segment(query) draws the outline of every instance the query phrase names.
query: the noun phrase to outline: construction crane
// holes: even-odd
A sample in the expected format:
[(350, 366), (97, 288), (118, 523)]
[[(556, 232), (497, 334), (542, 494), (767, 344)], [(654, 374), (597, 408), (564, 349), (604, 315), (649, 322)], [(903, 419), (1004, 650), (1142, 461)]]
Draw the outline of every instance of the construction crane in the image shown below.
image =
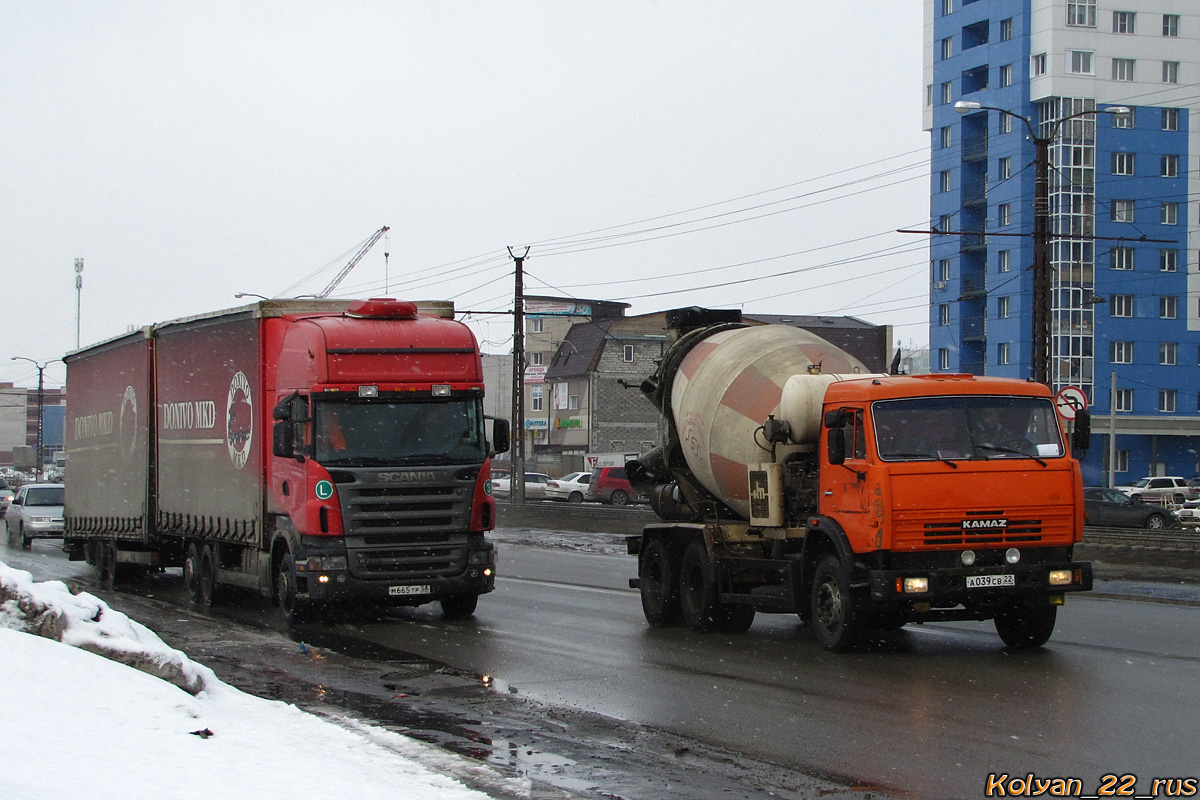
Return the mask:
[(389, 226), (384, 226), (373, 234), (318, 296), (326, 299), (332, 292), (374, 245), (390, 230)]

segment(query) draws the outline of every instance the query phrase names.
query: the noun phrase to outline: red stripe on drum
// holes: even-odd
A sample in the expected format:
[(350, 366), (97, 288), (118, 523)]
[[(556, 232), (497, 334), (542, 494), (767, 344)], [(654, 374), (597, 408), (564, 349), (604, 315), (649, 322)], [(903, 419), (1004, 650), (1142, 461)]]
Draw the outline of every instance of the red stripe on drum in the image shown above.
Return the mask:
[(690, 380), (695, 372), (700, 366), (708, 355), (719, 345), (709, 341), (705, 341), (695, 345), (689, 352), (680, 366), (679, 371)]
[(799, 348), (814, 365), (820, 364), (820, 373), (825, 374), (846, 374), (853, 373), (856, 366), (847, 355), (834, 347), (813, 342), (801, 344)]
[(768, 416), (774, 413), (780, 402), (782, 394), (782, 387), (755, 366), (747, 366), (737, 376), (725, 391), (720, 401), (722, 405), (757, 423), (765, 422)]
[(749, 498), (748, 474), (746, 465), (716, 454), (710, 454), (709, 461), (714, 480), (724, 496), (730, 499), (748, 502)]

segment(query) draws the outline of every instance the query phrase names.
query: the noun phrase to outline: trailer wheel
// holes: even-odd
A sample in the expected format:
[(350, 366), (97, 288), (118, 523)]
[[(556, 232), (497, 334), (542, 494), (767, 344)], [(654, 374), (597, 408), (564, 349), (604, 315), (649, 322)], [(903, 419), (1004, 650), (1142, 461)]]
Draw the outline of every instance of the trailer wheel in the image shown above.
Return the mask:
[(116, 582), (116, 569), (117, 555), (115, 542), (102, 541), (97, 543), (97, 565), (99, 572), (99, 581), (101, 590), (113, 590)]
[(306, 621), (310, 614), (310, 605), (297, 597), (297, 586), (294, 561), (289, 551), (285, 551), (276, 576), (276, 601), (282, 612), (285, 622), (289, 625), (300, 624)]
[(200, 568), (197, 578), (198, 600), (200, 605), (204, 607), (211, 607), (216, 600), (215, 556), (211, 546), (205, 543), (202, 547), (200, 554)]
[(744, 605), (720, 604), (717, 595), (717, 588), (711, 577), (707, 550), (702, 542), (692, 541), (685, 550), (681, 565), (679, 583), (680, 604), (684, 623), (693, 631), (702, 633), (713, 632), (743, 633), (752, 625), (755, 613), (753, 607)]
[(195, 542), (191, 542), (188, 546), (183, 567), (183, 579), (192, 603), (200, 603), (200, 584), (199, 579), (201, 568), (201, 561), (200, 550)]
[(440, 599), (443, 616), (448, 619), (457, 619), (467, 617), (473, 614), (476, 610), (479, 596), (475, 594), (458, 594), (446, 596)]
[(811, 625), (817, 640), (825, 650), (832, 652), (843, 652), (853, 649), (860, 639), (864, 625), (861, 611), (851, 593), (848, 574), (843, 570), (840, 559), (836, 555), (831, 554), (825, 556), (818, 565), (814, 575), (811, 600)]
[(639, 579), (642, 608), (647, 622), (654, 627), (668, 627), (678, 625), (682, 619), (679, 595), (678, 566), (672, 559), (670, 548), (660, 539), (652, 539), (646, 545), (642, 554)]
[(1031, 607), (1019, 601), (1007, 605), (996, 614), (994, 622), (998, 634), (1008, 647), (1016, 649), (1029, 649), (1042, 646), (1051, 637), (1056, 621), (1057, 606), (1049, 605)]

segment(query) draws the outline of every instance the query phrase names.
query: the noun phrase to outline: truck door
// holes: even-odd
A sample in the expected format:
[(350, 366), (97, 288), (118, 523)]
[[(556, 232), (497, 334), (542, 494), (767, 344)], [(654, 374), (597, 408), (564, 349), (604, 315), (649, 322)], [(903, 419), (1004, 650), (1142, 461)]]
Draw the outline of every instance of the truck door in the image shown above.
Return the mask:
[(866, 439), (863, 427), (864, 417), (862, 409), (845, 408), (846, 429), (846, 459), (843, 465), (830, 465), (824, 488), (830, 500), (830, 509), (833, 513), (850, 514), (864, 514), (870, 509), (870, 498), (868, 493)]

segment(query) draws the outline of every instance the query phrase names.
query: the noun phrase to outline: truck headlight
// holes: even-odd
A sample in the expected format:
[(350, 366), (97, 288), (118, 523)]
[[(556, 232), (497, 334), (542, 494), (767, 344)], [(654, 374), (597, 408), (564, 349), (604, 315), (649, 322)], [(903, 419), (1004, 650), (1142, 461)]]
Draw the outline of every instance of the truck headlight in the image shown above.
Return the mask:
[(307, 572), (331, 571), (344, 570), (348, 568), (347, 556), (311, 556), (307, 559), (306, 568)]
[(906, 577), (906, 578), (896, 578), (896, 590), (900, 593), (927, 593), (929, 590), (929, 581), (928, 577)]
[(492, 549), (474, 550), (469, 553), (468, 563), (472, 565), (483, 565), (495, 563), (495, 551)]
[(1073, 575), (1071, 570), (1053, 570), (1049, 572), (1049, 584), (1053, 586), (1070, 585), (1073, 581)]

